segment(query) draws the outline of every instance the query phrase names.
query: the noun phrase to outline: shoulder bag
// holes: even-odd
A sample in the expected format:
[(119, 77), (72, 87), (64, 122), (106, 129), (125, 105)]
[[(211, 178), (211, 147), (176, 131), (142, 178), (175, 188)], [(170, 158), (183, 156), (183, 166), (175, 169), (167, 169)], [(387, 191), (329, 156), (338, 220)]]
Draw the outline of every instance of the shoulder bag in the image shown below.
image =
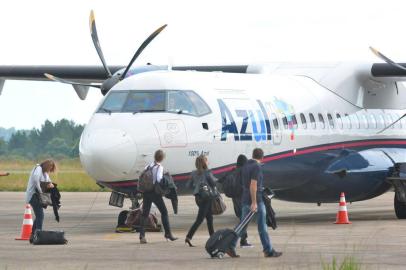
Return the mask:
[(212, 214), (215, 215), (219, 215), (225, 212), (226, 208), (226, 205), (220, 193), (218, 192), (216, 192), (216, 196), (213, 199), (211, 205)]

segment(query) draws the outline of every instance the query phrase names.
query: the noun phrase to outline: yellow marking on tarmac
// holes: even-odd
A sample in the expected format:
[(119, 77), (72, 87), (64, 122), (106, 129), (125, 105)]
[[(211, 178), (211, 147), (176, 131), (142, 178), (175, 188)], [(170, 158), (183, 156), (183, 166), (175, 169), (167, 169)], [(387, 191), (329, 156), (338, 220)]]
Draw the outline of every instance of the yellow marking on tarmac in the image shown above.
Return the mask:
[(108, 234), (105, 234), (103, 238), (105, 240), (114, 240), (119, 238), (119, 234), (117, 233), (112, 233)]

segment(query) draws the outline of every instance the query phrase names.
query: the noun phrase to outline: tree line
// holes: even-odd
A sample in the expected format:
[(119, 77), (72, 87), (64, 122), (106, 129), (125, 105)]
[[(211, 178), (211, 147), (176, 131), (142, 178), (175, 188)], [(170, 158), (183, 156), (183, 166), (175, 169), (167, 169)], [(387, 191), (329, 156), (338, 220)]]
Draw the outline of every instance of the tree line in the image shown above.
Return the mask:
[(37, 159), (43, 157), (51, 157), (56, 159), (71, 158), (79, 157), (79, 143), (81, 134), (84, 128), (84, 125), (79, 125), (66, 119), (62, 119), (53, 123), (47, 119), (39, 130), (35, 128), (28, 130), (18, 130), (12, 134), (8, 141), (4, 138), (0, 136), (0, 156), (13, 157), (21, 157), (29, 159)]

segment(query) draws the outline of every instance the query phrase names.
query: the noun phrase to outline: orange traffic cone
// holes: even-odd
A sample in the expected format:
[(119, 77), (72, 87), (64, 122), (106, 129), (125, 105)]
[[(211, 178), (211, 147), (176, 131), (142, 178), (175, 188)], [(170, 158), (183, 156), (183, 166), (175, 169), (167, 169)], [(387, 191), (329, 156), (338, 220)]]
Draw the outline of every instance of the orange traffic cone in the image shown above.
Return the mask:
[(339, 209), (338, 214), (337, 212), (336, 220), (335, 224), (351, 224), (351, 222), (349, 221), (346, 204), (344, 192), (341, 192), (340, 196)]
[(26, 204), (23, 222), (21, 234), (20, 238), (15, 238), (15, 240), (29, 240), (30, 236), (31, 236), (33, 223), (32, 217), (31, 208), (30, 204)]

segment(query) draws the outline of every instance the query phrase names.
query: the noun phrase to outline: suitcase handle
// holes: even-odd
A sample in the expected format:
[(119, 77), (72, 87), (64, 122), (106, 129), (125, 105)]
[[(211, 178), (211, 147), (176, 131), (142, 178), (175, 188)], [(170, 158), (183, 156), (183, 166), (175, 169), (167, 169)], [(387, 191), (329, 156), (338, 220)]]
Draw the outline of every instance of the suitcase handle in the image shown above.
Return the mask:
[(234, 230), (238, 235), (242, 229), (250, 222), (256, 212), (252, 211), (251, 210), (235, 228)]

